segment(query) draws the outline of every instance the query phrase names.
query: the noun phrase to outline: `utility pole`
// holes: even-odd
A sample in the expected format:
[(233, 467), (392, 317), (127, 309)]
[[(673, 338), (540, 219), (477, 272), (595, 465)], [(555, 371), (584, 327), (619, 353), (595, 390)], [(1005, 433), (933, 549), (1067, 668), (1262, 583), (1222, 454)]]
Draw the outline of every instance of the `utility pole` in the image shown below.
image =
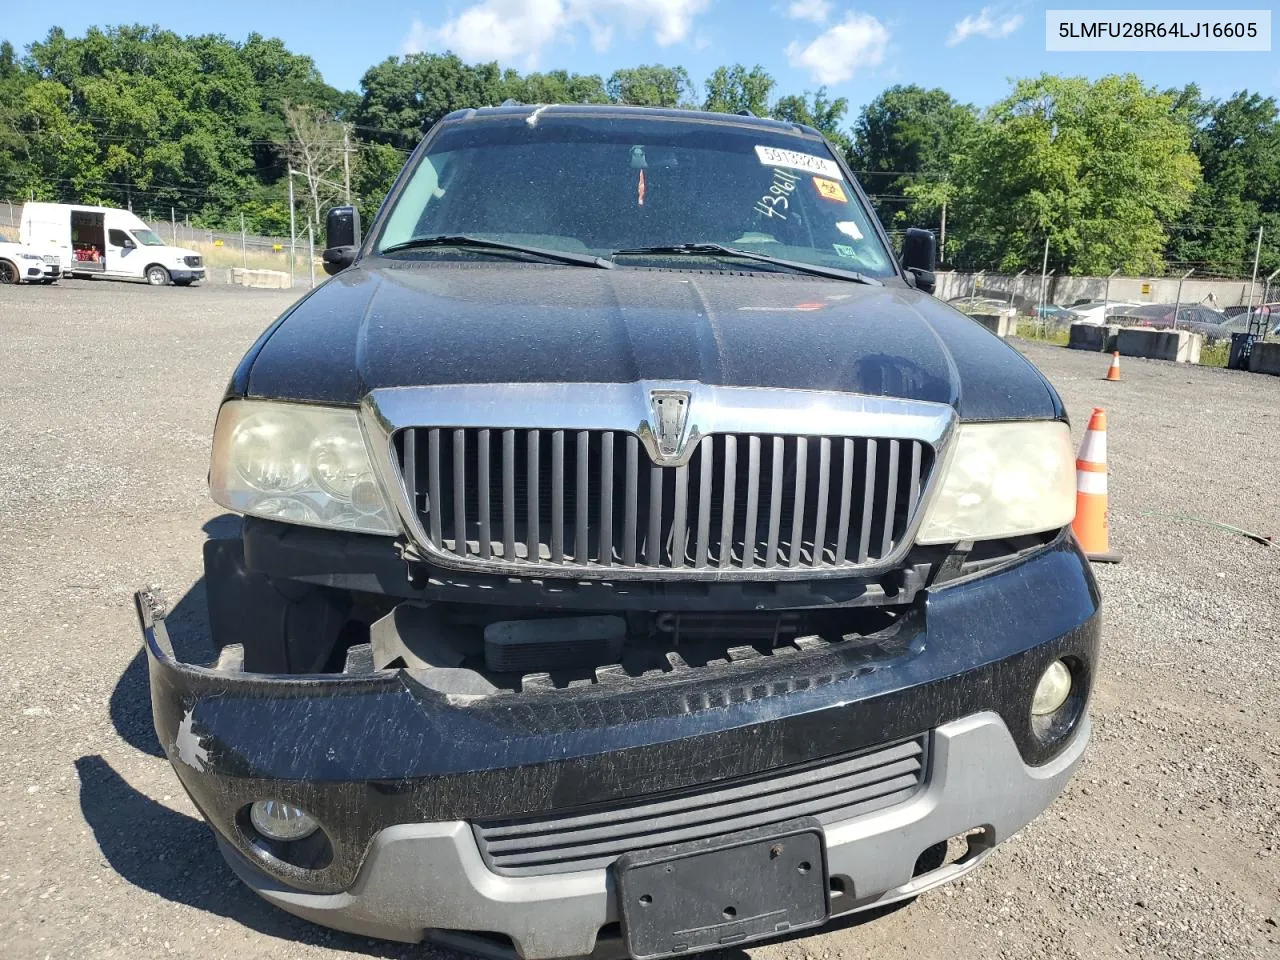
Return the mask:
[(175, 208), (171, 205), (171, 225), (173, 236), (173, 241), (176, 247), (178, 240), (177, 241), (176, 219), (176, 215)]
[(1253, 319), (1253, 300), (1256, 284), (1263, 230), (1262, 226), (1259, 224), (1255, 253), (1252, 276), (1249, 293), (1247, 326), (1252, 333)]
[(1178, 314), (1181, 304), (1182, 290), (1184, 281), (1194, 272), (1194, 268), (1187, 271), (1179, 280), (1176, 297), (1175, 308), (1173, 315), (1173, 329), (1177, 331), (1178, 318)]
[(314, 234), (312, 225), (308, 222), (308, 239), (310, 279), (310, 286), (313, 290), (315, 286), (315, 268), (314, 245)]
[(1104, 308), (1102, 316), (1102, 325), (1106, 326), (1107, 315), (1109, 308), (1109, 291), (1111, 280), (1119, 274), (1120, 269), (1116, 269), (1108, 276), (1106, 282), (1104, 290)]
[(1040, 296), (1040, 314), (1038, 319), (1044, 321), (1044, 309), (1046, 305), (1047, 275), (1047, 262), (1049, 250), (1049, 238), (1046, 234), (1043, 257)]
[(343, 123), (343, 151), (344, 173), (344, 191), (345, 203), (351, 205), (350, 174), (350, 153), (349, 130), (348, 124)]
[(241, 236), (242, 244), (242, 255), (243, 265), (247, 270), (247, 256), (246, 233), (244, 216), (242, 212), (240, 215)]
[(946, 263), (946, 258), (945, 254), (946, 248), (947, 210), (947, 203), (945, 199), (941, 206), (940, 240), (939, 243), (939, 263)]
[(288, 186), (290, 221), (290, 280), (292, 289), (295, 280), (296, 248), (295, 208), (293, 174), (292, 165), (288, 166)]

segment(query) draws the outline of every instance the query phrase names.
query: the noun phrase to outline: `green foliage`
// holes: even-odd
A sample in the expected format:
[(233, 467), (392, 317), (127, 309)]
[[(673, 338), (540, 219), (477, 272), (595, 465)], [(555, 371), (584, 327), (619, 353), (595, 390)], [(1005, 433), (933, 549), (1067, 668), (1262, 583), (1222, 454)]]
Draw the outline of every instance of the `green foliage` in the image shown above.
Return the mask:
[[(558, 70), (524, 73), (492, 63), (468, 64), (450, 52), (391, 57), (366, 70), (358, 94), (327, 85), (310, 57), (290, 51), (281, 40), (252, 33), (241, 43), (219, 35), (188, 36), (137, 25), (91, 29), (78, 38), (56, 28), (21, 54), (0, 40), (0, 197), (97, 202), (167, 215), (169, 208), (207, 227), (238, 227), (242, 213), (249, 231), (282, 234), (288, 230), (286, 166), (296, 134), (285, 120), (289, 104), (316, 118), (314, 141), (327, 150), (324, 198), (311, 191), (310, 210), (340, 192), (347, 132), (353, 199), (371, 220), (407, 155), (431, 126), (452, 110), (503, 103), (617, 103), (749, 113), (812, 126), (822, 132), (860, 173), (886, 224), (936, 226), (946, 205), (949, 260), (961, 268), (1038, 270), (1047, 236), (1051, 267), (1061, 273), (1157, 273), (1195, 266), (1201, 273), (1248, 274), (1259, 224), (1264, 226), (1261, 274), (1280, 268), (1280, 111), (1274, 98), (1244, 91), (1224, 100), (1206, 100), (1194, 85), (1159, 93), (1130, 75), (1089, 79), (1047, 76), (1016, 82), (1009, 96), (981, 114), (939, 90), (897, 85), (882, 92), (849, 123), (847, 101), (822, 89), (776, 96), (776, 81), (762, 66), (724, 65), (711, 72), (701, 98), (685, 68), (648, 64), (617, 70), (607, 78)], [(304, 223), (305, 192), (298, 181), (298, 223)]]
[(884, 223), (922, 224), (931, 222), (935, 211), (955, 197), (952, 176), (958, 157), (971, 147), (979, 122), (973, 107), (960, 104), (943, 90), (900, 85), (889, 88), (863, 108), (855, 124), (851, 163), (858, 169)]
[(1200, 365), (1225, 368), (1230, 355), (1230, 342), (1226, 340), (1213, 341), (1202, 345), (1198, 361)]
[(1161, 271), (1167, 224), (1185, 212), (1199, 178), (1199, 165), (1190, 148), (1190, 130), (1172, 110), (1173, 97), (1145, 88), (1136, 76), (1108, 76), (1095, 81), (1046, 75), (1017, 83), (1011, 96), (992, 107), (954, 172), (957, 189), (954, 235), (961, 251), (956, 260), (1011, 271), (1040, 268), (1044, 238), (1049, 240), (1049, 265), (1060, 273), (1105, 274), (1117, 268), (1134, 275)]
[(739, 63), (729, 67), (718, 67), (706, 83), (706, 95), (702, 109), (715, 112), (734, 113), (746, 111), (756, 116), (767, 116), (769, 112), (769, 98), (776, 81), (758, 64), (749, 71)]
[(660, 65), (645, 65), (637, 67), (616, 70), (608, 79), (606, 89), (609, 99), (617, 103), (642, 106), (665, 107), (689, 107), (694, 96), (693, 84), (686, 69), (682, 67), (668, 67)]
[(503, 77), (496, 63), (468, 65), (453, 53), (439, 54), (418, 53), (399, 58), (391, 57), (369, 69), (362, 78), (363, 95), (352, 116), (358, 128), (370, 141), (411, 149), (435, 122), (453, 110), (499, 104), (504, 98)]
[(1192, 148), (1202, 167), (1204, 180), (1197, 188), (1182, 227), (1174, 232), (1169, 250), (1171, 258), (1204, 273), (1237, 275), (1251, 268), (1260, 223), (1264, 226), (1260, 267), (1265, 276), (1280, 265), (1280, 116), (1275, 99), (1244, 90), (1223, 101), (1199, 101), (1187, 112), (1194, 125)]
[(843, 97), (830, 99), (825, 86), (814, 93), (807, 91), (800, 95), (786, 95), (779, 98), (772, 110), (772, 116), (776, 119), (803, 124), (816, 128), (847, 156), (851, 153), (852, 142), (848, 135), (840, 129), (848, 109), (848, 100)]
[(602, 80), (598, 75), (571, 74), (563, 70), (527, 74), (522, 77), (516, 70), (508, 70), (503, 74), (501, 92), (503, 100), (510, 98), (522, 104), (585, 103), (607, 103), (609, 99)]

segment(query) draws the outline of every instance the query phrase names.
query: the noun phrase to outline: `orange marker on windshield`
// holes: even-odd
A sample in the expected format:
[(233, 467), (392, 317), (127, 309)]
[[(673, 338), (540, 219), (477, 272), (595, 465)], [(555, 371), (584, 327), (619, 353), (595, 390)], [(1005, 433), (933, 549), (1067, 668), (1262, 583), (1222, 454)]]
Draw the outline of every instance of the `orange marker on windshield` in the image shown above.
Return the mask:
[(644, 169), (639, 170), (638, 187), (638, 206), (643, 206), (644, 202), (646, 189)]

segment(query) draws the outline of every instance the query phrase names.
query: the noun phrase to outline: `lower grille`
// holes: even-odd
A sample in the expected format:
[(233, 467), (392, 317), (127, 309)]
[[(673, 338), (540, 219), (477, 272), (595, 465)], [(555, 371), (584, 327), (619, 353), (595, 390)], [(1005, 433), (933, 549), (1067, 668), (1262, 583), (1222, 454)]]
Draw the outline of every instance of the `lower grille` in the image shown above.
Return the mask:
[(686, 466), (668, 467), (652, 464), (634, 434), (621, 431), (447, 428), (409, 428), (396, 434), (395, 448), (408, 495), (421, 522), (428, 552), (454, 565), (537, 571), (537, 575), (588, 573), (603, 577), (628, 570), (718, 576), (745, 570), (764, 577), (788, 570), (844, 569), (878, 565), (893, 555), (904, 540), (933, 463), (933, 446), (915, 439), (731, 434), (702, 436)]
[(812, 816), (827, 825), (890, 807), (909, 799), (924, 783), (926, 766), (926, 738), (918, 738), (779, 771), (762, 778), (717, 784), (678, 794), (634, 800), (585, 813), (533, 819), (475, 823), (474, 830), (483, 859), (494, 873), (511, 876), (551, 874), (604, 868), (625, 853), (672, 843), (686, 842), (784, 822), (798, 816)]

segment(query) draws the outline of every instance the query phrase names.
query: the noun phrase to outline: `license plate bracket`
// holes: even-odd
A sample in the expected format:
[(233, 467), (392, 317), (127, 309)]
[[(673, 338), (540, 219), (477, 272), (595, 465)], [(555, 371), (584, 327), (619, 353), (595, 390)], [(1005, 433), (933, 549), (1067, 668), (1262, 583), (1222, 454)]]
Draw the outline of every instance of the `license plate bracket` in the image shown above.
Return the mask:
[(623, 936), (630, 955), (637, 960), (650, 960), (745, 943), (819, 925), (829, 917), (829, 891), (822, 826), (814, 818), (800, 818), (783, 823), (733, 834), (626, 854), (615, 862), (612, 869)]

